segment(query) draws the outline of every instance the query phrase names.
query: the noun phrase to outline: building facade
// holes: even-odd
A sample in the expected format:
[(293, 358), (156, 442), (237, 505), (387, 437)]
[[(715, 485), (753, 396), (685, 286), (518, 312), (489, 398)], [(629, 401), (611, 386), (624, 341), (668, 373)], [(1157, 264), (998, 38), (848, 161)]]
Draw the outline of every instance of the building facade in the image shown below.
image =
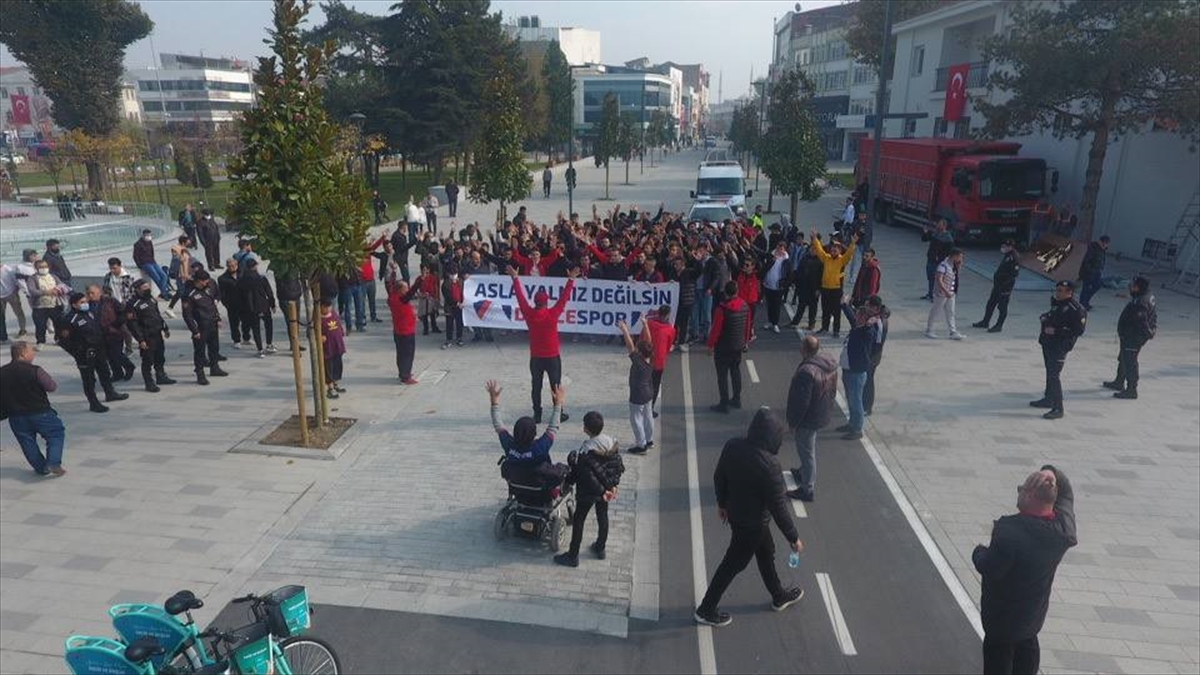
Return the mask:
[[(1012, 29), (1011, 6), (1001, 0), (972, 0), (947, 5), (895, 25), (896, 59), (890, 87), (889, 113), (926, 113), (926, 118), (885, 121), (885, 137), (972, 137), (985, 122), (974, 109), (970, 98), (992, 99), (985, 85), (991, 65), (983, 60), (983, 39)], [(1200, 164), (1187, 139), (1149, 123), (1140, 133), (1123, 135), (1108, 146), (1094, 223), (1094, 236), (1109, 235), (1112, 240), (1110, 252), (1140, 259), (1148, 240), (1167, 241), (1191, 197), (1200, 186)], [(1092, 137), (1055, 139), (1049, 131), (1010, 139), (1022, 143), (1021, 155), (1044, 158), (1050, 168), (1059, 171), (1058, 192), (1050, 196), (1053, 204), (1078, 210)], [(943, 117), (949, 67), (969, 63), (967, 102), (961, 120), (948, 124)]]
[[(681, 120), (681, 136), (686, 126), (688, 135), (694, 140), (702, 136), (707, 123), (707, 117), (710, 104), (709, 90), (710, 76), (702, 64), (682, 64), (669, 61), (659, 65), (676, 68), (682, 72), (685, 99), (690, 98), (691, 104)], [(685, 90), (691, 88), (690, 94)]]
[(852, 162), (857, 158), (859, 140), (868, 134), (865, 116), (873, 113), (878, 79), (874, 68), (856, 62), (850, 55), (845, 33), (853, 19), (853, 2), (804, 12), (789, 12), (775, 23), (772, 60), (769, 72), (769, 81), (777, 81), (783, 73), (798, 69), (808, 76), (815, 88), (814, 103), (819, 134), (825, 147), (827, 161)]
[(219, 124), (232, 121), (238, 113), (252, 108), (255, 103), (255, 94), (251, 71), (248, 65), (238, 60), (171, 54), (160, 54), (161, 67), (130, 71), (129, 75), (137, 84), (137, 91), (143, 119), (149, 122), (173, 124), (178, 123), (196, 123)]
[(550, 41), (557, 40), (569, 64), (574, 67), (601, 63), (601, 49), (600, 32), (576, 27), (555, 27), (541, 26), (539, 16), (525, 16), (519, 18), (517, 23), (502, 26), (507, 36), (524, 44), (531, 43), (541, 43), (543, 52)]
[(51, 116), (52, 101), (34, 81), (31, 72), (24, 66), (0, 67), (0, 127), (4, 140), (15, 149), (23, 149), (42, 140), (47, 140), (62, 131), (54, 122)]
[(619, 66), (590, 65), (572, 70), (575, 82), (574, 97), (574, 122), (576, 137), (587, 147), (594, 141), (597, 127), (602, 117), (604, 99), (610, 91), (617, 96), (621, 116), (631, 118), (643, 129), (647, 127), (652, 116), (657, 110), (678, 118), (677, 111), (682, 110), (682, 93), (676, 88), (679, 78), (652, 72)]

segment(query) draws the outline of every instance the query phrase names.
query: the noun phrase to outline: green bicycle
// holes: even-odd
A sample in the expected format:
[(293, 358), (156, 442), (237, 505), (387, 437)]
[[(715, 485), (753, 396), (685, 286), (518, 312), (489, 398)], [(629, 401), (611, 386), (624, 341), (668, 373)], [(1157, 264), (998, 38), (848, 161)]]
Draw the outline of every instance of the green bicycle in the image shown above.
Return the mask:
[(254, 622), (227, 632), (214, 628), (199, 632), (190, 611), (203, 607), (203, 602), (188, 590), (175, 593), (163, 606), (140, 604), (117, 605), (110, 609), (113, 625), (124, 642), (84, 636), (72, 636), (66, 642), (66, 660), (74, 673), (128, 673), (132, 675), (152, 675), (182, 673), (201, 675), (230, 672), (245, 675), (297, 674), (336, 675), (341, 671), (340, 662), (333, 648), (321, 639), (303, 634), (311, 625), (312, 610), (303, 586), (285, 586), (263, 596), (251, 594), (232, 600), (234, 604), (249, 603)]

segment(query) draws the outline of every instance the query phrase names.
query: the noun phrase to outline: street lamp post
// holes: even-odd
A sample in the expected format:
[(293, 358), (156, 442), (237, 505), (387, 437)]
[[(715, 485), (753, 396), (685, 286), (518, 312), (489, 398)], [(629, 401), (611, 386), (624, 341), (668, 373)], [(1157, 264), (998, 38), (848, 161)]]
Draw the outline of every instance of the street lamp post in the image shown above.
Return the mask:
[[(869, 174), (868, 197), (878, 199), (881, 182), (879, 176), (881, 143), (883, 132), (883, 121), (887, 111), (884, 109), (887, 103), (887, 76), (891, 63), (891, 51), (889, 47), (893, 17), (893, 4), (891, 0), (885, 2), (885, 15), (883, 31), (883, 46), (877, 86), (870, 175)], [(865, 203), (873, 228), (876, 221), (876, 210), (869, 203)]]

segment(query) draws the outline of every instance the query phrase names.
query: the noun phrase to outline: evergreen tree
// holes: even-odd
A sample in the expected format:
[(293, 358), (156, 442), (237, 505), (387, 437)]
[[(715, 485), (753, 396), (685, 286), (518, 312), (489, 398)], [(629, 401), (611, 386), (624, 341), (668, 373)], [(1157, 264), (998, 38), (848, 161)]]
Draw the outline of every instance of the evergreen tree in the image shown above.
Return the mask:
[(629, 178), (629, 163), (640, 146), (639, 139), (640, 134), (636, 124), (631, 116), (622, 116), (618, 129), (617, 144), (616, 148), (617, 154), (625, 163), (625, 180), (624, 185), (630, 185)]
[(488, 83), (483, 95), (484, 109), (483, 126), (474, 149), (475, 163), (469, 179), (468, 194), (472, 201), (486, 203), (496, 200), (500, 202), (500, 221), (505, 220), (505, 204), (524, 199), (530, 194), (532, 178), (525, 164), (522, 146), (522, 133), (521, 104), (513, 85), (511, 74), (502, 70)]
[(812, 85), (801, 70), (789, 70), (772, 87), (768, 109), (769, 127), (761, 141), (761, 169), (772, 181), (775, 190), (790, 197), (790, 217), (792, 222), (797, 222), (798, 200), (815, 201), (823, 193), (816, 181), (824, 177), (826, 168), (824, 148), (818, 133), (812, 102)]
[(1153, 124), (1169, 125), (1195, 142), (1200, 120), (1200, 3), (1183, 1), (1125, 2), (1118, 0), (1091, 0), (1052, 4), (1021, 2), (1012, 11), (1013, 28), (991, 38), (985, 45), (985, 58), (995, 64), (988, 81), (990, 99), (1003, 101), (973, 100), (974, 108), (986, 118), (985, 134), (997, 139), (1051, 128), (1056, 137), (1092, 138), (1078, 215), (1080, 226), (1076, 236), (1085, 241), (1090, 240), (1108, 145), (1118, 136), (1147, 132)]
[(549, 104), (545, 137), (545, 141), (550, 148), (556, 149), (567, 144), (571, 137), (572, 127), (574, 82), (571, 76), (570, 66), (557, 40), (552, 40), (548, 45), (543, 63), (542, 72)]
[[(0, 40), (14, 56), (28, 66), (35, 82), (53, 102), (52, 116), (59, 127), (80, 130), (94, 138), (105, 137), (117, 130), (119, 119), (120, 80), (124, 71), (124, 54), (128, 45), (147, 36), (154, 24), (137, 4), (126, 0), (6, 0), (3, 4), (4, 19), (0, 24)], [(99, 162), (87, 160), (88, 190), (100, 193), (104, 187), (104, 173)]]
[[(229, 176), (233, 189), (228, 213), (241, 225), (243, 233), (256, 238), (256, 250), (269, 261), (278, 280), (293, 279), (303, 281), (306, 316), (313, 316), (313, 290), (319, 274), (357, 274), (362, 259), (369, 219), (364, 183), (345, 171), (345, 158), (336, 151), (337, 126), (324, 109), (322, 85), (335, 46), (303, 47), (298, 27), (311, 6), (309, 0), (274, 0), (274, 26), (270, 42), (274, 56), (260, 58), (254, 76), (259, 104), (244, 113), (242, 131), (243, 151), (230, 162)], [(317, 323), (309, 337), (318, 423), (327, 419)]]
[(174, 176), (177, 181), (184, 185), (191, 186), (194, 184), (195, 176), (191, 165), (185, 156), (178, 152), (175, 158), (175, 171)]
[(620, 156), (620, 131), (621, 123), (618, 98), (614, 92), (608, 91), (604, 98), (600, 121), (596, 126), (596, 133), (594, 153), (595, 161), (603, 165), (605, 169), (605, 200), (610, 199), (609, 186), (609, 171), (611, 158)]

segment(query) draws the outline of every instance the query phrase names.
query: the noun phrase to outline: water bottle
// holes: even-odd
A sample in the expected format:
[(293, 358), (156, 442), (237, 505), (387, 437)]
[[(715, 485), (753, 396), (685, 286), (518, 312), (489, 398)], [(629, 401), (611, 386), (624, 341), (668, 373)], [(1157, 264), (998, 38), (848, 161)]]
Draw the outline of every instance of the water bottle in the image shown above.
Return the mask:
[(800, 555), (797, 551), (792, 551), (789, 556), (788, 561), (788, 567), (795, 569), (799, 567), (800, 563)]

